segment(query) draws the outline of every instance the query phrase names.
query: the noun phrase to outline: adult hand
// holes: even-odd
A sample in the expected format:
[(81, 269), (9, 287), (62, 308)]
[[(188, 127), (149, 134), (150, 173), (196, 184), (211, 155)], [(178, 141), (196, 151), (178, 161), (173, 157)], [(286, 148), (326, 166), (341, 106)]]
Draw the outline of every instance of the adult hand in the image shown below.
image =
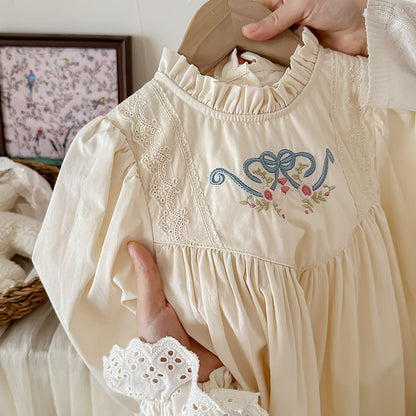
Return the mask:
[(149, 251), (143, 246), (136, 242), (130, 242), (128, 245), (128, 250), (135, 269), (137, 281), (137, 308), (136, 312), (138, 332), (139, 337), (145, 342), (154, 343), (166, 336), (170, 336), (177, 339), (184, 346), (198, 355), (200, 363), (199, 374), (199, 382), (207, 381), (211, 372), (223, 365), (219, 359), (212, 353), (187, 334), (177, 316), (175, 311), (166, 299), (159, 270)]
[(366, 6), (367, 0), (257, 0), (273, 12), (261, 21), (244, 26), (242, 30), (244, 37), (255, 40), (265, 40), (273, 37), (296, 23), (310, 27), (324, 46), (352, 55), (367, 55), (367, 45), (365, 23), (363, 12)]

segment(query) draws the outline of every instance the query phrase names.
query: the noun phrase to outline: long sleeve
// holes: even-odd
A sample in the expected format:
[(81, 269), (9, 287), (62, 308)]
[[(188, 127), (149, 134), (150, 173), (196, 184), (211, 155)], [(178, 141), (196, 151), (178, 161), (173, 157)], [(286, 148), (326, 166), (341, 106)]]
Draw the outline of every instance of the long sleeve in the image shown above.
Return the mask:
[[(83, 128), (73, 143), (62, 167), (33, 255), (34, 263), (43, 284), (59, 318), (71, 341), (95, 376), (103, 382), (102, 369), (102, 357), (116, 343), (126, 342), (137, 335), (134, 312), (135, 302), (135, 289), (134, 270), (128, 255), (127, 242), (140, 236), (141, 242), (151, 247), (152, 233), (145, 199), (135, 160), (122, 132), (106, 118), (98, 118)], [(126, 290), (121, 288), (131, 288), (131, 294)]]
[(368, 66), (368, 78), (363, 81), (361, 96), (361, 105), (366, 105), (386, 108), (416, 110), (416, 55), (415, 51), (416, 39), (416, 0), (369, 0), (365, 14), (366, 22), (369, 55)]
[[(376, 139), (376, 163), (380, 186), (380, 194), (382, 205), (388, 220), (401, 271), (408, 311), (413, 322), (416, 318), (416, 283), (414, 277), (414, 271), (416, 267), (416, 258), (414, 254), (414, 248), (416, 244), (416, 222), (414, 212), (416, 204), (416, 189), (411, 180), (415, 175), (416, 145), (416, 56), (415, 50), (416, 40), (416, 0), (368, 0), (368, 5), (365, 13), (367, 29), (369, 55), (367, 76), (362, 86), (361, 94), (362, 104), (386, 109), (373, 109), (369, 114), (373, 114), (372, 123)], [(415, 327), (412, 334), (416, 335)]]
[[(365, 104), (383, 109), (373, 109), (369, 114), (373, 114), (372, 123), (376, 139), (376, 164), (380, 187), (380, 198), (387, 218), (400, 267), (407, 307), (407, 311), (413, 323), (416, 319), (416, 283), (414, 277), (414, 271), (416, 267), (416, 258), (414, 254), (414, 248), (416, 244), (416, 222), (414, 211), (416, 204), (416, 189), (411, 180), (415, 175), (416, 143), (416, 57), (415, 49), (416, 41), (416, 0), (368, 0), (368, 5), (365, 13), (366, 21), (369, 53), (367, 82), (364, 82), (364, 97), (367, 93)], [(416, 337), (415, 327), (411, 330)]]
[(232, 415), (237, 416), (267, 416), (267, 412), (258, 405), (258, 394), (238, 390), (235, 382), (228, 370), (222, 367), (212, 372), (210, 376), (210, 381), (197, 385), (199, 362), (197, 356), (171, 337), (166, 337), (153, 344), (144, 343), (138, 338), (131, 340), (127, 347), (123, 349), (116, 345), (112, 349), (109, 356), (103, 359), (104, 376), (109, 388), (118, 393), (136, 400), (137, 404), (137, 414), (149, 416), (161, 415), (166, 416), (192, 415), (197, 416), (207, 415), (212, 416)]
[[(378, 177), (381, 204), (388, 222), (396, 257), (399, 265), (401, 281), (395, 288), (398, 301), (403, 342), (404, 370), (407, 385), (406, 394), (408, 403), (414, 403), (415, 368), (414, 355), (414, 341), (416, 337), (416, 284), (415, 278), (416, 260), (415, 252), (416, 240), (416, 218), (414, 214), (416, 203), (416, 189), (412, 181), (415, 174), (416, 144), (416, 0), (369, 0), (365, 15), (366, 19), (369, 55), (368, 64), (368, 75), (365, 77), (361, 92), (361, 103), (368, 106), (366, 110), (371, 116), (371, 125), (375, 139), (375, 160)], [(409, 406), (408, 413), (413, 414), (414, 410)]]

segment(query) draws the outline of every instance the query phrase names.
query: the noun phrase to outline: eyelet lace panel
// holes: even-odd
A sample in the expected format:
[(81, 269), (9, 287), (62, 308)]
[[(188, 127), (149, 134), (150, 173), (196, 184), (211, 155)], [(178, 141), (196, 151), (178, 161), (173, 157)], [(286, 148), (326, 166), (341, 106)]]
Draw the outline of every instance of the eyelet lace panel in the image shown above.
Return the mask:
[[(359, 97), (361, 74), (363, 70), (361, 60), (358, 58), (336, 53), (331, 53), (332, 76), (331, 109), (332, 118), (338, 127), (337, 148), (339, 159), (344, 168), (344, 172), (360, 218), (365, 217), (370, 207), (379, 202), (378, 187), (375, 165), (375, 137), (381, 134), (381, 123), (371, 108), (360, 107)], [(339, 96), (348, 97), (348, 100), (340, 101)], [(345, 71), (346, 64), (350, 70)]]
[(216, 389), (209, 392), (210, 397), (226, 412), (225, 415), (236, 416), (268, 416), (267, 412), (258, 405), (258, 394), (245, 391), (226, 389)]
[[(208, 236), (210, 245), (218, 248), (222, 248), (222, 244), (216, 231), (201, 185), (197, 179), (198, 175), (196, 167), (192, 157), (183, 127), (178, 115), (159, 84), (153, 79), (149, 84), (163, 106), (171, 121), (176, 133), (176, 139), (188, 170), (188, 179), (191, 185), (192, 189), (199, 212), (200, 212), (204, 227), (204, 235)], [(194, 239), (190, 238), (187, 244), (194, 245), (196, 241), (201, 241), (202, 236), (201, 232), (199, 237)]]
[(146, 117), (145, 112), (150, 106), (142, 90), (139, 90), (127, 100), (118, 106), (121, 114), (135, 122), (134, 127), (133, 135), (135, 142), (141, 144), (143, 152), (141, 159), (142, 163), (147, 169), (149, 174), (150, 194), (157, 203), (159, 207), (159, 219), (158, 224), (160, 229), (170, 242), (177, 244), (183, 245), (187, 243), (186, 228), (189, 222), (189, 213), (187, 209), (180, 207), (178, 196), (181, 192), (181, 187), (177, 177), (172, 176), (169, 169), (171, 158), (169, 147), (160, 144), (157, 138), (162, 131), (161, 127), (156, 119)]
[(197, 356), (179, 343), (175, 338), (166, 337), (153, 344), (146, 343), (137, 338), (133, 339), (124, 350), (116, 345), (112, 349), (109, 356), (103, 358), (103, 370), (105, 381), (111, 390), (137, 400), (139, 407), (139, 414), (154, 414), (194, 416), (264, 416), (268, 414), (257, 404), (258, 394), (230, 389), (212, 389), (212, 397), (202, 391), (198, 386), (199, 361)]

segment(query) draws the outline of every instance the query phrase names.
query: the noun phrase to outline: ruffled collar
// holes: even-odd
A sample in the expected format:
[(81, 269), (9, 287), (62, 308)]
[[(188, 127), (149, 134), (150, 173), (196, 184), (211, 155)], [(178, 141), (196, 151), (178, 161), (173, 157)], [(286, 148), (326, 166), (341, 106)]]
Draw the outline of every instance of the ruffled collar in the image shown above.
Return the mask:
[[(221, 62), (210, 74), (215, 76), (220, 74), (222, 81), (209, 75), (202, 75), (196, 67), (188, 63), (185, 57), (168, 49), (164, 50), (159, 66), (158, 72), (163, 74), (188, 95), (203, 104), (217, 111), (233, 114), (261, 114), (279, 111), (289, 106), (301, 93), (311, 78), (318, 59), (320, 48), (318, 41), (308, 28), (303, 27), (299, 29), (302, 34), (303, 46), (298, 46), (291, 58), (289, 67), (282, 71), (282, 67), (254, 54), (248, 55), (253, 61), (251, 72), (247, 70), (247, 64), (238, 65), (235, 54), (228, 57), (226, 61)], [(273, 66), (284, 73), (277, 76), (281, 79), (270, 85), (261, 85), (254, 80), (250, 81), (250, 76), (249, 72), (253, 73), (264, 68), (269, 69)], [(247, 76), (247, 85), (239, 85), (236, 79)]]

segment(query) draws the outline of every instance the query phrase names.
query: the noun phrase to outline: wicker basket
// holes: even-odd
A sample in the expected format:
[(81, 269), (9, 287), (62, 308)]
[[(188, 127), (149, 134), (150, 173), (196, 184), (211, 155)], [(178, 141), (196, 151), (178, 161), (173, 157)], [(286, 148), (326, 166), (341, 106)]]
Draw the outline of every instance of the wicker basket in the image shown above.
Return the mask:
[[(41, 304), (47, 297), (46, 293), (38, 277), (37, 277), (26, 283), (19, 284), (0, 294), (0, 326), (10, 324), (10, 321), (21, 318), (31, 312)], [(16, 160), (15, 161), (23, 164), (35, 170), (40, 174), (53, 186), (56, 180), (59, 171), (58, 167), (44, 164), (39, 162)]]

